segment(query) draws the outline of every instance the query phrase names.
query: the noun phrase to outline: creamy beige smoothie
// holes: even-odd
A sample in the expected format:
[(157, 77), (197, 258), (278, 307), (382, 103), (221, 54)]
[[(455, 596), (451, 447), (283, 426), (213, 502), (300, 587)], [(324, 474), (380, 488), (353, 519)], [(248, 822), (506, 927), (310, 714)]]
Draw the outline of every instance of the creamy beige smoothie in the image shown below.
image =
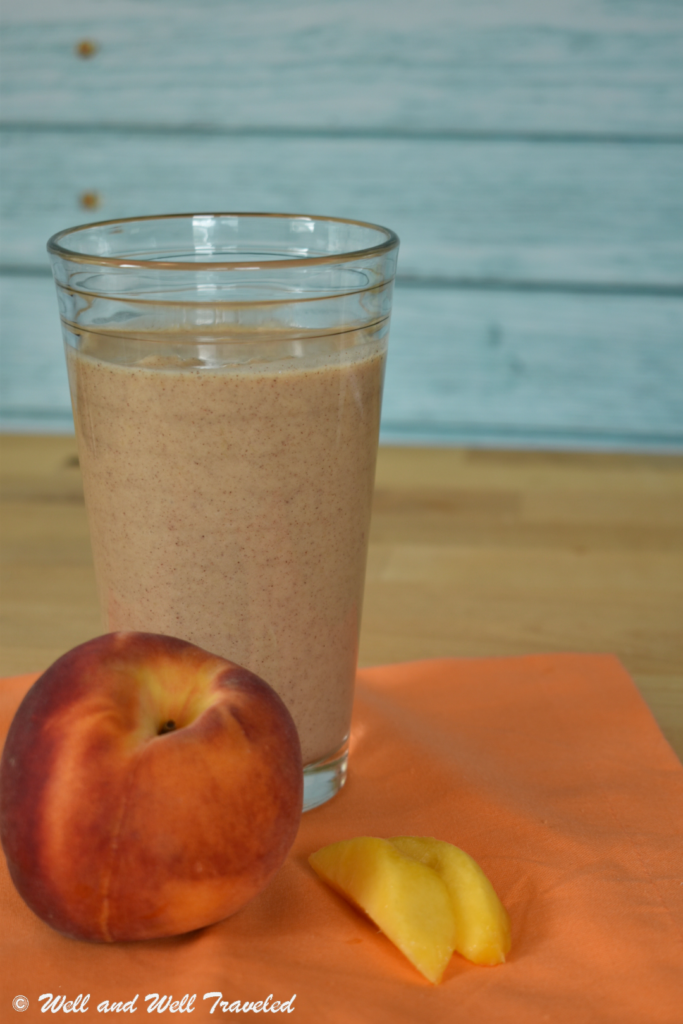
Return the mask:
[(297, 723), (306, 764), (337, 751), (348, 733), (360, 618), (380, 412), (385, 347), (368, 335), (347, 351), (308, 359), (212, 368), (147, 355), (128, 366), (106, 360), (107, 346), (85, 340), (80, 350), (66, 348), (98, 583), (108, 629), (136, 629), (179, 636), (247, 667), (267, 680), (282, 696)]

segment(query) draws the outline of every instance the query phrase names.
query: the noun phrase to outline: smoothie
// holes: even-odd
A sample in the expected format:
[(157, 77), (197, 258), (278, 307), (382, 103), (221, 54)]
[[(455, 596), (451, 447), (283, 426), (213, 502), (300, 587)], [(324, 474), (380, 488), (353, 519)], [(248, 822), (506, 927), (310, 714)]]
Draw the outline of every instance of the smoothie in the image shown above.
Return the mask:
[(344, 352), (335, 351), (310, 358), (213, 367), (147, 353), (125, 366), (109, 360), (105, 336), (84, 337), (80, 350), (67, 346), (70, 381), (98, 583), (108, 630), (133, 629), (177, 635), (247, 667), (272, 684), (288, 706), (299, 729), (305, 764), (335, 753), (348, 735), (355, 670), (379, 423), (385, 344), (368, 335)]

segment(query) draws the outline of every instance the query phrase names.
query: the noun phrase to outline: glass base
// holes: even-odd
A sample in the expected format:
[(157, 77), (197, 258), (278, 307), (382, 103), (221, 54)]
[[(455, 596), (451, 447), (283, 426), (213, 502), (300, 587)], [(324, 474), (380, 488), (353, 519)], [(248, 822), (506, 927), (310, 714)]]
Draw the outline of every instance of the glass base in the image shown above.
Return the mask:
[(308, 811), (325, 803), (337, 794), (343, 786), (346, 780), (348, 759), (348, 740), (341, 747), (328, 756), (304, 766), (304, 785), (303, 812)]

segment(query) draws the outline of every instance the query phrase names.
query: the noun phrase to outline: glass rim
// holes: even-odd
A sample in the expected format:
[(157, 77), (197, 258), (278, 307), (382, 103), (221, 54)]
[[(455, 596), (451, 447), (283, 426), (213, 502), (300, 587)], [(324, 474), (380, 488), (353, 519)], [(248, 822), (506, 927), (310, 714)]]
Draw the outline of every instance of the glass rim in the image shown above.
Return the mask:
[[(47, 243), (47, 250), (51, 255), (76, 263), (126, 269), (174, 270), (188, 272), (209, 271), (253, 270), (337, 264), (383, 255), (398, 247), (400, 241), (398, 235), (390, 229), (375, 223), (352, 219), (322, 215), (232, 211), (198, 212), (190, 213), (162, 214), (121, 218), (92, 222), (64, 229), (51, 236)], [(170, 220), (191, 220), (196, 217), (222, 218), (226, 217), (313, 221), (350, 225), (373, 230), (384, 235), (384, 241), (364, 248), (335, 253), (324, 256), (300, 256), (282, 259), (258, 259), (208, 262), (175, 260), (139, 259), (123, 256), (106, 256), (76, 252), (61, 244), (64, 239), (82, 231), (118, 225)]]

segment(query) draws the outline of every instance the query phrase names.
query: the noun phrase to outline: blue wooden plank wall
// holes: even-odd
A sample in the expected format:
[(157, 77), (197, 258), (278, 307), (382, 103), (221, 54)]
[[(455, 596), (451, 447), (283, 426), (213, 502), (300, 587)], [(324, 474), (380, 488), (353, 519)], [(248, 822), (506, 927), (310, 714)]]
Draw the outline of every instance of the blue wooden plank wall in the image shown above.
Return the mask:
[(5, 0), (1, 41), (0, 179), (1, 429), (69, 430), (71, 421), (55, 299), (45, 254), (46, 237), (60, 228), (94, 219), (191, 210), (285, 210), (363, 218), (390, 225), (402, 238), (382, 428), (384, 441), (649, 450), (683, 450), (683, 4), (676, 0), (334, 0), (61, 0)]

